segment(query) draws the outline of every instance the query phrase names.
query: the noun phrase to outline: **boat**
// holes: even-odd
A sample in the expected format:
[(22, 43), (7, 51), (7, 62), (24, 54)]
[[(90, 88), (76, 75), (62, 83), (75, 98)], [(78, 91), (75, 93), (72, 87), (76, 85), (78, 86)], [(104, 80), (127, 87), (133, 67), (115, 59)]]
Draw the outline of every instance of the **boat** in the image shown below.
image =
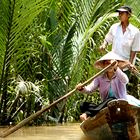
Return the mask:
[(116, 99), (109, 102), (108, 101), (107, 107), (104, 108), (97, 113), (98, 114), (93, 117), (90, 117), (86, 120), (81, 123), (80, 126), (80, 127), (85, 135), (92, 140), (140, 140), (140, 107), (133, 105), (128, 103), (128, 101), (120, 99)]

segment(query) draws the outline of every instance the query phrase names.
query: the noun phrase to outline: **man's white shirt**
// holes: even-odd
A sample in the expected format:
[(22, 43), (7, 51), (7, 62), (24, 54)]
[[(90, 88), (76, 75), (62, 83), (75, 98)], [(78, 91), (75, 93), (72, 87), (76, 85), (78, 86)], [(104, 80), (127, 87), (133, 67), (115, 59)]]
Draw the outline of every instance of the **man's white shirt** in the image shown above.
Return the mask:
[[(105, 40), (109, 43), (107, 44), (112, 44), (112, 51), (119, 55), (121, 57), (125, 60), (129, 60), (130, 58), (130, 52), (133, 51), (140, 52), (140, 34), (139, 29), (134, 26), (131, 24), (127, 25), (129, 26), (127, 27), (125, 32), (123, 33), (121, 24), (119, 23), (115, 23), (117, 24), (113, 24), (110, 29), (105, 38)], [(133, 63), (135, 63), (135, 58), (134, 61)]]

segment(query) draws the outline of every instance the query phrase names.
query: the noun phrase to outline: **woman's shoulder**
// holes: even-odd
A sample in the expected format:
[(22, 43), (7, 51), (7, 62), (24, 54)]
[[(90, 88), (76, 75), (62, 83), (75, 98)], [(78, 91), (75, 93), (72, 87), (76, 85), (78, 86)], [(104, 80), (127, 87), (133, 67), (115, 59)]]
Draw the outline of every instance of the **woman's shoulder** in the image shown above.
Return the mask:
[(104, 79), (106, 76), (105, 72), (104, 74), (99, 75), (96, 79)]

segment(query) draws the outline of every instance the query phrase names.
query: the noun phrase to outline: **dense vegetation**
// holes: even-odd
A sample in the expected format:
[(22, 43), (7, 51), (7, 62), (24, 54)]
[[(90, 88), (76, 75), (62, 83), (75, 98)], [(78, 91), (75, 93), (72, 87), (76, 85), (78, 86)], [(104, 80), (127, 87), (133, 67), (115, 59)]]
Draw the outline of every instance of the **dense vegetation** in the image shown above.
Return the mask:
[[(5, 125), (13, 123), (17, 123), (24, 119), (43, 107), (48, 105), (74, 88), (77, 83), (82, 82), (94, 75), (97, 71), (93, 66), (94, 62), (102, 55), (98, 49), (102, 41), (110, 26), (118, 20), (115, 11), (120, 5), (127, 4), (133, 7), (134, 14), (130, 21), (140, 29), (140, 9), (139, 7), (140, 1), (124, 0), (29, 0), (1, 0), (0, 3), (0, 125)], [(94, 94), (93, 96), (84, 96), (75, 92), (71, 97), (63, 101), (57, 105), (34, 121), (30, 124), (38, 124), (54, 122), (79, 121), (79, 103), (83, 100), (94, 100), (96, 103), (100, 101), (98, 94)]]

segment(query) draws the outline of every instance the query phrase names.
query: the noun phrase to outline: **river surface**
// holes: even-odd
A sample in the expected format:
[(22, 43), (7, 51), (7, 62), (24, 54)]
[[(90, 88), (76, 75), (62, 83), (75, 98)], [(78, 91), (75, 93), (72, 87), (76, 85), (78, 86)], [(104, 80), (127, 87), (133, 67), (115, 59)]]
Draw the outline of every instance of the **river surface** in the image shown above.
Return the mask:
[[(71, 123), (73, 124), (69, 124), (54, 126), (47, 126), (31, 127), (24, 127), (19, 129), (13, 133), (8, 136), (4, 138), (0, 138), (0, 140), (83, 140), (84, 135), (82, 130), (80, 128), (80, 123)], [(7, 129), (0, 128), (0, 133)]]

